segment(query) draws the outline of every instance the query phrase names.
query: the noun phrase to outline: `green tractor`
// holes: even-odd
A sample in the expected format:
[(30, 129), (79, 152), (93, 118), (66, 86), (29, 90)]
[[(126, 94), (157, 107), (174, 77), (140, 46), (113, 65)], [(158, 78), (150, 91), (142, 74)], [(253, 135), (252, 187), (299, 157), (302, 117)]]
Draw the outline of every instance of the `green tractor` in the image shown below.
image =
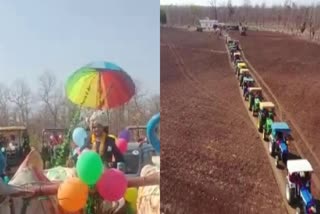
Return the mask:
[(252, 111), (253, 117), (254, 115), (255, 117), (259, 110), (259, 105), (262, 100), (262, 88), (258, 87), (251, 87), (248, 89), (249, 111)]
[(274, 120), (275, 112), (275, 105), (271, 102), (260, 102), (260, 106), (259, 107), (260, 109), (258, 115), (258, 122), (257, 127), (258, 125), (258, 131), (261, 133), (263, 133), (263, 139), (267, 141), (268, 137), (271, 133), (271, 126)]

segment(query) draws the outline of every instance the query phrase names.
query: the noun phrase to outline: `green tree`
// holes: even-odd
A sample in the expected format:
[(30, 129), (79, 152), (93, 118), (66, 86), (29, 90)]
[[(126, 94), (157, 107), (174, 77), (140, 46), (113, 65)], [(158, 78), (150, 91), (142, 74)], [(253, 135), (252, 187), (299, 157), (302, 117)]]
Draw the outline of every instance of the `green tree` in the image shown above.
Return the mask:
[(162, 24), (166, 24), (167, 22), (167, 17), (165, 11), (162, 9), (160, 9), (160, 23)]

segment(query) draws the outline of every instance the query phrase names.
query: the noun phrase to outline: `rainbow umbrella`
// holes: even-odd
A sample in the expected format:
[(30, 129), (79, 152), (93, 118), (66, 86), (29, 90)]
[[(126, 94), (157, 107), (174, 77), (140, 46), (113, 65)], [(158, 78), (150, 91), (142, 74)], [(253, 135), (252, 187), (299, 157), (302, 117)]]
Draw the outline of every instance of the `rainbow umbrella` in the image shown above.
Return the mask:
[(129, 75), (121, 68), (113, 63), (107, 62), (95, 62), (87, 65), (81, 68), (71, 75), (67, 81), (66, 88), (66, 94), (70, 101), (81, 106), (85, 107), (89, 107), (99, 109), (108, 109), (117, 107), (122, 105), (129, 101), (135, 93), (135, 86), (133, 81)]

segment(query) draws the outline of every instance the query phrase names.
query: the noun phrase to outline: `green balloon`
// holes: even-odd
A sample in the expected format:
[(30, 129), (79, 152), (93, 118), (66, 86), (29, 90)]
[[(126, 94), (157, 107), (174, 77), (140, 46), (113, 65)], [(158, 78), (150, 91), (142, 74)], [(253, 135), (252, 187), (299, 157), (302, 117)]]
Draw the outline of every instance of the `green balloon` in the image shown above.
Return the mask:
[(82, 153), (79, 157), (76, 166), (76, 170), (79, 177), (82, 181), (88, 185), (93, 185), (99, 180), (102, 175), (104, 167), (103, 164), (101, 157), (95, 152), (93, 151), (89, 151)]

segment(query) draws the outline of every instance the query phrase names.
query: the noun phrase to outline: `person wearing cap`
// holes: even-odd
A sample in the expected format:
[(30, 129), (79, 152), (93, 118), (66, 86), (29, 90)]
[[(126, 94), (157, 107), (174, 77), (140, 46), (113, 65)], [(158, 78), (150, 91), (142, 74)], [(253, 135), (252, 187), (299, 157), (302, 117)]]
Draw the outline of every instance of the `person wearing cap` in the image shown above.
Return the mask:
[[(107, 164), (107, 166), (115, 168), (117, 167), (117, 163), (121, 162), (124, 163), (124, 157), (116, 145), (115, 140), (115, 139), (109, 136), (108, 118), (106, 114), (107, 113), (105, 113), (101, 111), (97, 111), (99, 112), (94, 112), (92, 116), (90, 118), (90, 126), (91, 136), (89, 144), (89, 148), (90, 148), (98, 153), (101, 157), (103, 161), (103, 162)], [(112, 160), (114, 159), (115, 161)]]

